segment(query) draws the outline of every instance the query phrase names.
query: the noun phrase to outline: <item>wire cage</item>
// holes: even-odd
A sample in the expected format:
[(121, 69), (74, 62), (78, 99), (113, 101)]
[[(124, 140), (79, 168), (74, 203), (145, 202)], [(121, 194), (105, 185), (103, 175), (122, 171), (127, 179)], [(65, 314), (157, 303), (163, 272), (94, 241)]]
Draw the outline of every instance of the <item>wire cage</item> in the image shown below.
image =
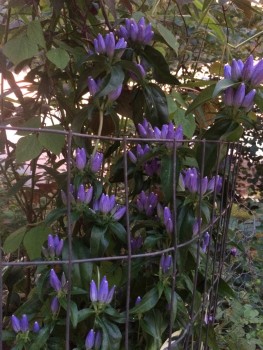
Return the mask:
[[(49, 204), (42, 213), (40, 204), (34, 203), (35, 222), (28, 224), (16, 252), (6, 254), (5, 240), (1, 238), (0, 261), (2, 274), (0, 278), (2, 333), (0, 349), (15, 349), (18, 335), (23, 332), (11, 326), (11, 317), (14, 313), (18, 318), (27, 313), (30, 325), (37, 320), (41, 329), (25, 344), (25, 349), (85, 349), (95, 348), (91, 332), (86, 338), (89, 328), (101, 334), (100, 349), (150, 350), (181, 349), (213, 349), (213, 326), (216, 321), (216, 310), (219, 296), (225, 284), (221, 277), (225, 256), (225, 251), (229, 219), (235, 191), (235, 184), (241, 150), (241, 143), (192, 140), (181, 141), (124, 137), (101, 137), (51, 129), (16, 128), (0, 127), (5, 133), (8, 129), (36, 135), (47, 133), (55, 138), (64, 135), (65, 143), (57, 172), (59, 176), (51, 196), (44, 192)], [(44, 250), (28, 254), (25, 239), (36, 241), (38, 222), (40, 218), (48, 228), (39, 235), (40, 243), (48, 250), (46, 243), (49, 231), (57, 234), (64, 242), (63, 250), (59, 258), (53, 254), (47, 258), (42, 254)], [(76, 168), (76, 146), (95, 149), (103, 154), (103, 163), (95, 175)], [(31, 181), (29, 186), (31, 199), (39, 187), (39, 178), (52, 179), (52, 166), (38, 157), (34, 161), (34, 170), (25, 178)], [(27, 289), (16, 308), (10, 306), (10, 298), (14, 293), (7, 278), (16, 270)], [(8, 166), (17, 167), (10, 153), (1, 163), (2, 180), (5, 184), (8, 180)], [(93, 192), (87, 204), (80, 200), (77, 190), (82, 184), (87, 192), (93, 185)], [(50, 319), (45, 315), (54, 296), (58, 296), (60, 307)], [(107, 296), (99, 295), (104, 274), (107, 278)], [(51, 270), (55, 273), (59, 281), (57, 287), (52, 289)], [(138, 147), (145, 151), (145, 144), (151, 149), (142, 155), (137, 151)], [(19, 177), (10, 180), (9, 185), (16, 186)], [(113, 207), (108, 201), (119, 203)], [(25, 180), (19, 189), (24, 190)], [(108, 285), (116, 287), (108, 290)]]

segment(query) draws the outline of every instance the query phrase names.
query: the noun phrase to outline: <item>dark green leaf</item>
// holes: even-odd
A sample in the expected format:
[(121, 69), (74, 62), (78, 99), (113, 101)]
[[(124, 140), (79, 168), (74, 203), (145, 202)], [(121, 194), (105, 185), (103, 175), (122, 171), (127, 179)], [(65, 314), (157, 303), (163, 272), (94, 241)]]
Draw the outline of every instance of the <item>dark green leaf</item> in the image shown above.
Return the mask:
[(50, 62), (51, 62), (57, 67), (62, 70), (65, 69), (68, 64), (70, 60), (70, 57), (66, 50), (65, 50), (61, 48), (53, 48), (47, 52), (46, 55)]
[(172, 293), (171, 288), (164, 288), (164, 291), (167, 302), (169, 306), (172, 305), (171, 309), (173, 313), (173, 323), (175, 319), (177, 314), (177, 295), (175, 291), (173, 294), (173, 302), (171, 305), (172, 297)]
[(93, 309), (85, 308), (86, 309), (82, 309), (78, 311), (78, 323), (79, 323), (85, 320), (90, 317), (90, 316), (94, 314), (94, 310)]
[(214, 90), (215, 90), (215, 85), (213, 84), (214, 85), (210, 85), (201, 91), (198, 95), (193, 101), (188, 108), (185, 114), (186, 115), (187, 115), (193, 111), (198, 107), (202, 105), (206, 102), (212, 99)]
[(118, 88), (123, 82), (125, 75), (120, 65), (116, 65), (112, 67), (110, 75), (107, 77), (101, 91), (94, 97), (99, 97), (108, 95), (111, 92)]
[(67, 211), (67, 208), (65, 207), (61, 208), (56, 208), (50, 212), (47, 216), (45, 220), (45, 224), (48, 225), (50, 225), (55, 221), (65, 215), (66, 215)]
[(158, 301), (160, 296), (159, 295), (158, 290), (157, 288), (153, 288), (144, 295), (140, 303), (138, 304), (133, 308), (130, 311), (131, 314), (139, 314), (144, 313), (154, 308)]
[(162, 188), (166, 202), (168, 202), (172, 199), (173, 193), (173, 181), (174, 177), (173, 156), (168, 154), (169, 155), (164, 155), (161, 159), (161, 165), (160, 176)]
[(30, 41), (36, 44), (45, 49), (46, 48), (46, 44), (41, 24), (39, 20), (33, 20), (35, 21), (30, 21), (28, 24), (27, 31), (27, 35)]
[[(48, 150), (49, 150), (54, 153), (54, 154), (59, 155), (64, 145), (65, 141), (65, 136), (62, 134), (57, 134), (44, 132), (40, 132), (39, 135), (38, 139), (40, 144)], [(49, 126), (48, 129), (61, 130), (63, 130), (63, 128), (59, 126), (55, 125), (57, 126)]]
[(44, 225), (40, 225), (33, 228), (26, 232), (26, 233), (23, 240), (23, 244), (25, 248), (30, 259), (33, 260), (40, 257), (41, 255), (41, 251), (43, 243), (47, 240), (48, 235), (51, 232), (50, 227)]
[(42, 348), (46, 343), (52, 331), (50, 325), (45, 325), (45, 326), (41, 328), (35, 339), (33, 344), (30, 346), (29, 350), (38, 350)]
[(218, 292), (221, 297), (225, 297), (236, 298), (236, 294), (234, 290), (232, 289), (228, 283), (221, 278), (220, 277), (218, 288)]
[(19, 163), (25, 162), (26, 161), (31, 160), (39, 156), (42, 150), (42, 147), (38, 140), (38, 138), (36, 134), (31, 134), (33, 135), (28, 135), (19, 139), (16, 146), (16, 158)]
[(102, 346), (101, 350), (119, 350), (122, 337), (122, 335), (117, 325), (111, 322), (105, 318), (99, 320), (99, 323), (102, 329), (103, 333), (103, 337)]
[(146, 106), (146, 110), (145, 110), (147, 117), (147, 118), (153, 126), (156, 126), (161, 127), (163, 124), (168, 123), (169, 116), (166, 96), (162, 89), (157, 85), (151, 83), (147, 85), (143, 91), (145, 99)]
[(108, 245), (108, 241), (105, 237), (105, 233), (107, 232), (107, 227), (97, 226), (94, 225), (92, 228), (91, 232), (90, 243), (90, 249), (92, 257), (96, 257), (102, 255), (107, 247)]
[(24, 226), (20, 228), (8, 235), (4, 242), (3, 247), (4, 252), (7, 253), (12, 253), (19, 248), (22, 241), (24, 237), (26, 230), (26, 226)]
[(38, 47), (36, 43), (30, 40), (30, 38), (24, 33), (22, 33), (22, 34), (16, 37), (11, 39), (4, 45), (3, 50), (4, 54), (16, 65), (21, 62), (27, 59), (29, 59), (35, 56), (38, 52)]
[(174, 115), (174, 119), (176, 126), (182, 125), (184, 135), (189, 139), (191, 139), (193, 137), (196, 127), (196, 122), (194, 116), (191, 114), (185, 115), (185, 110), (181, 109), (177, 109), (176, 113)]
[(109, 227), (111, 230), (122, 242), (127, 243), (127, 234), (126, 230), (123, 225), (122, 225), (118, 222), (113, 222), (111, 223), (110, 223)]
[(176, 54), (178, 54), (179, 43), (178, 43), (177, 39), (174, 35), (169, 29), (165, 27), (159, 22), (153, 26), (156, 28), (159, 33), (170, 47), (173, 49)]
[(227, 89), (229, 87), (231, 87), (237, 85), (237, 83), (232, 81), (233, 80), (227, 79), (223, 79), (219, 81), (216, 85), (212, 96), (213, 98), (215, 97), (223, 91)]

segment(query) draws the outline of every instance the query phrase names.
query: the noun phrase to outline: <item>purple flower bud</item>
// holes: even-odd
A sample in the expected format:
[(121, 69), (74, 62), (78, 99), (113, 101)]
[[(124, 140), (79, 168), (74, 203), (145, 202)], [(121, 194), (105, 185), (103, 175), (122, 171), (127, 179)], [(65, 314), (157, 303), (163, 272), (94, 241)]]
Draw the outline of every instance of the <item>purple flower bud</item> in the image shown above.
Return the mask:
[(100, 286), (98, 292), (98, 301), (102, 303), (106, 303), (109, 292), (109, 288), (107, 278), (106, 280), (106, 276), (104, 276), (100, 284)]
[(221, 176), (220, 175), (216, 175), (215, 180), (215, 189), (216, 193), (219, 193), (222, 189), (223, 181)]
[(224, 102), (226, 106), (233, 106), (233, 101), (235, 90), (231, 87), (230, 87), (226, 89), (224, 93)]
[(243, 100), (245, 96), (245, 93), (246, 87), (244, 83), (241, 83), (238, 87), (236, 91), (235, 92), (233, 100), (233, 106), (237, 108), (239, 108), (242, 104)]
[(170, 269), (172, 265), (172, 257), (173, 256), (169, 255), (168, 256), (162, 255), (160, 262), (161, 269), (164, 274), (166, 274)]
[(263, 59), (261, 59), (254, 67), (253, 72), (251, 76), (251, 84), (253, 87), (257, 87), (263, 83)]
[(143, 43), (145, 36), (145, 25), (139, 25), (138, 23), (138, 29), (137, 40), (139, 43)]
[(254, 98), (256, 94), (256, 90), (254, 89), (252, 90), (246, 94), (241, 105), (241, 107), (243, 107), (247, 109), (251, 107), (252, 105), (253, 107)]
[(96, 284), (94, 280), (93, 279), (90, 283), (90, 298), (91, 302), (97, 302), (98, 300), (98, 293)]
[(92, 155), (89, 162), (89, 166), (92, 172), (95, 173), (99, 171), (102, 165), (103, 161), (103, 153), (98, 152), (97, 151), (93, 157)]
[(194, 223), (193, 226), (193, 235), (197, 235), (199, 232), (199, 228), (201, 228), (202, 218), (198, 219), (200, 218), (197, 218)]
[(233, 81), (238, 81), (240, 79), (241, 75), (241, 70), (240, 66), (236, 60), (234, 59), (232, 60), (231, 71), (231, 77)]
[(82, 203), (85, 201), (85, 189), (83, 184), (81, 184), (78, 189), (77, 196), (77, 200)]
[(174, 139), (177, 141), (182, 141), (183, 139), (183, 129), (182, 125), (179, 125), (176, 129), (174, 133)]
[(141, 301), (142, 300), (140, 296), (139, 295), (136, 299), (135, 304), (135, 306), (138, 305)]
[(48, 252), (50, 257), (54, 257), (55, 255), (55, 243), (52, 235), (50, 233), (48, 236)]
[(12, 327), (13, 329), (17, 334), (20, 330), (21, 332), (21, 328), (20, 321), (15, 315), (12, 315), (11, 317)]
[(91, 96), (97, 95), (95, 94), (97, 93), (99, 89), (97, 84), (93, 78), (92, 77), (88, 77), (88, 86)]
[(76, 166), (79, 170), (83, 170), (85, 168), (87, 160), (86, 157), (86, 152), (84, 148), (77, 148), (76, 155)]
[(107, 34), (106, 33), (105, 40), (105, 50), (108, 57), (112, 58), (114, 56), (115, 46), (115, 38), (113, 33), (111, 32)]
[(232, 247), (230, 251), (230, 254), (235, 257), (237, 254), (237, 248), (236, 247)]
[(138, 26), (136, 22), (132, 19), (132, 22), (130, 28), (130, 36), (133, 41), (136, 41), (137, 40), (138, 30)]
[(57, 296), (53, 297), (51, 301), (50, 308), (53, 314), (57, 314), (57, 313), (59, 309), (59, 301), (57, 297), (55, 297)]
[(100, 331), (98, 330), (96, 333), (94, 345), (94, 350), (99, 350), (101, 349), (102, 339), (102, 335)]
[(231, 66), (228, 64), (227, 63), (224, 67), (224, 78), (227, 79), (231, 79)]
[(161, 131), (158, 127), (154, 127), (154, 138), (159, 139), (161, 138)]
[(129, 158), (132, 163), (136, 164), (137, 162), (137, 158), (132, 151), (129, 150), (128, 153)]
[(97, 38), (98, 42), (98, 48), (97, 53), (102, 54), (104, 54), (106, 52), (106, 48), (104, 39), (101, 34), (98, 34)]
[(118, 88), (112, 91), (108, 94), (108, 100), (112, 102), (118, 99), (121, 94), (122, 90), (122, 85), (120, 85), (117, 87)]
[(99, 209), (103, 214), (107, 214), (112, 210), (115, 205), (115, 197), (114, 195), (110, 196), (103, 194), (102, 194), (99, 201)]
[(112, 300), (115, 292), (115, 286), (113, 286), (110, 290), (107, 296), (105, 303), (109, 304), (109, 302), (110, 304)]
[(137, 126), (138, 132), (140, 136), (140, 137), (145, 138), (147, 137), (147, 132), (145, 128), (142, 124), (139, 123)]
[(135, 238), (132, 238), (130, 242), (131, 248), (132, 253), (134, 253), (141, 248), (141, 247), (143, 243), (143, 238), (140, 236), (139, 236)]
[(26, 314), (23, 314), (20, 321), (21, 331), (23, 332), (27, 332), (29, 329), (29, 325), (28, 318)]
[(61, 282), (57, 276), (55, 271), (53, 270), (55, 269), (51, 269), (50, 272), (50, 284), (55, 291), (58, 292), (62, 289), (62, 285)]
[(127, 42), (123, 39), (125, 38), (120, 38), (117, 42), (115, 47), (115, 51), (116, 50), (124, 49), (123, 50), (127, 47)]
[(84, 202), (85, 204), (89, 204), (91, 202), (93, 194), (93, 187), (91, 186), (85, 193), (85, 198)]
[(186, 188), (192, 193), (196, 193), (198, 189), (198, 176), (197, 172), (195, 168), (189, 168), (186, 172), (185, 177), (184, 179)]
[(55, 249), (55, 253), (57, 257), (61, 255), (63, 248), (64, 244), (64, 240), (62, 239), (60, 239), (58, 244), (56, 245)]
[(113, 215), (114, 216), (112, 216), (115, 221), (117, 221), (121, 219), (124, 215), (126, 212), (126, 207), (124, 206), (120, 206), (122, 207), (119, 207)]
[(170, 218), (171, 220), (171, 212), (169, 208), (170, 207), (165, 207), (163, 213), (164, 221), (165, 226)]
[(95, 342), (95, 333), (93, 329), (91, 329), (87, 335), (85, 340), (85, 344), (86, 350), (90, 350), (94, 348), (93, 347)]
[(208, 324), (213, 322), (213, 316), (211, 315), (205, 314), (204, 319), (205, 324)]
[(204, 234), (202, 243), (201, 248), (203, 253), (206, 253), (208, 245), (209, 245), (210, 240), (210, 236), (208, 232), (204, 232), (206, 233)]
[(35, 320), (33, 327), (33, 329), (32, 329), (34, 333), (38, 333), (40, 331), (40, 327), (38, 322), (36, 321)]
[(245, 81), (249, 81), (251, 78), (253, 71), (254, 66), (254, 62), (253, 55), (250, 55), (246, 61), (243, 68), (242, 75), (242, 79)]
[(121, 25), (119, 29), (119, 36), (125, 39), (126, 40), (128, 40), (129, 36), (128, 35), (127, 29), (123, 26)]
[(201, 195), (203, 195), (207, 190), (208, 183), (208, 179), (207, 176), (205, 177), (201, 180)]
[(151, 41), (153, 39), (154, 33), (152, 30), (152, 28), (151, 24), (148, 24), (145, 29), (145, 34), (143, 42), (144, 45), (148, 45)]
[(238, 59), (237, 63), (238, 63), (241, 73), (242, 73), (244, 66), (244, 64), (242, 60), (240, 59)]

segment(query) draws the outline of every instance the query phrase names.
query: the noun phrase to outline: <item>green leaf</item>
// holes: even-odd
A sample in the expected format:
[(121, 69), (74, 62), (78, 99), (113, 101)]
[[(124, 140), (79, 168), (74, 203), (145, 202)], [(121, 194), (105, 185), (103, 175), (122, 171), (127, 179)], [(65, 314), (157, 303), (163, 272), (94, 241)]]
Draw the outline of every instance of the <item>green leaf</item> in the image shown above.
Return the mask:
[(4, 342), (9, 341), (13, 341), (15, 338), (14, 332), (12, 331), (5, 330), (1, 330), (1, 340)]
[(46, 44), (41, 24), (39, 20), (35, 20), (28, 23), (27, 31), (27, 35), (30, 41), (36, 44), (45, 49), (46, 49)]
[(57, 67), (62, 70), (65, 69), (68, 64), (70, 60), (70, 57), (66, 50), (65, 50), (61, 48), (53, 48), (46, 53), (46, 55), (50, 62), (51, 62)]
[(33, 260), (40, 257), (41, 255), (41, 251), (43, 243), (47, 240), (47, 236), (51, 231), (49, 227), (44, 225), (39, 225), (26, 232), (23, 242), (24, 245), (28, 255), (31, 260)]
[(123, 225), (122, 225), (118, 222), (113, 222), (115, 223), (110, 223), (109, 227), (111, 230), (122, 242), (127, 243), (127, 234), (126, 230)]
[(29, 350), (38, 350), (40, 349), (46, 344), (49, 337), (52, 331), (53, 326), (52, 328), (50, 325), (45, 325), (45, 326), (41, 328), (35, 339), (33, 344), (30, 346)]
[(191, 139), (194, 134), (196, 128), (196, 124), (194, 116), (191, 114), (185, 115), (185, 110), (181, 109), (177, 109), (177, 111), (174, 116), (174, 120), (177, 126), (182, 125), (184, 135), (189, 139)]
[[(173, 323), (175, 319), (177, 314), (177, 296), (176, 292), (174, 292), (173, 297), (173, 301), (172, 308), (169, 309), (172, 309), (173, 313)], [(171, 288), (164, 288), (164, 291), (165, 295), (168, 305), (171, 305), (172, 293), (172, 292)]]
[(106, 79), (103, 88), (102, 86), (102, 90), (94, 97), (99, 97), (108, 95), (111, 92), (117, 89), (123, 82), (125, 75), (120, 65), (116, 65), (112, 67), (111, 72)]
[(218, 292), (221, 297), (225, 297), (236, 298), (236, 294), (235, 292), (226, 281), (221, 278), (220, 277), (218, 288)]
[(39, 156), (42, 150), (42, 147), (38, 140), (38, 138), (36, 134), (31, 134), (33, 135), (28, 135), (19, 139), (16, 146), (16, 158), (19, 163), (25, 162), (26, 161), (31, 160)]
[(107, 239), (105, 238), (105, 234), (107, 231), (107, 226), (105, 227), (93, 225), (91, 232), (90, 243), (90, 249), (92, 256), (92, 257), (96, 257), (102, 255), (106, 249), (109, 243)]
[(185, 114), (186, 115), (187, 115), (193, 111), (198, 107), (202, 105), (206, 102), (212, 99), (214, 90), (215, 90), (215, 85), (213, 84), (214, 85), (210, 85), (201, 91), (198, 95), (193, 101), (188, 108)]
[(162, 335), (166, 328), (167, 328), (167, 324), (164, 320), (162, 313), (157, 309), (158, 310), (153, 310), (145, 315), (140, 324), (144, 332), (145, 332), (150, 335), (153, 339), (154, 343), (154, 349), (160, 349), (160, 348), (162, 344)]
[(168, 122), (169, 116), (166, 96), (162, 89), (157, 85), (152, 83), (151, 83), (147, 85), (143, 91), (145, 99), (146, 106), (146, 110), (144, 112), (146, 113), (147, 117), (147, 118), (153, 126), (156, 126), (161, 127), (163, 124)]
[(257, 92), (254, 99), (255, 104), (256, 104), (261, 111), (262, 113), (263, 111), (263, 93), (259, 91), (257, 91)]
[(4, 252), (7, 253), (11, 253), (18, 249), (24, 237), (26, 230), (26, 226), (24, 226), (20, 228), (8, 235), (4, 242), (3, 247)]
[(92, 309), (86, 308), (84, 309), (82, 309), (78, 311), (78, 323), (79, 323), (85, 320), (95, 313), (96, 312)]
[[(93, 264), (85, 262), (87, 263), (73, 264), (71, 272), (72, 280), (74, 286), (79, 288), (86, 289), (91, 279)], [(74, 238), (72, 242), (72, 259), (77, 260), (86, 259), (90, 256), (90, 252), (86, 245), (80, 239)], [(62, 256), (63, 260), (69, 260), (69, 254), (68, 239), (66, 239), (64, 243), (64, 247), (62, 252)], [(68, 275), (67, 268), (65, 266), (64, 270), (67, 276)]]
[(122, 337), (122, 335), (117, 325), (116, 325), (105, 318), (101, 319), (98, 319), (98, 322), (102, 329), (103, 337), (101, 350), (119, 350), (120, 348), (120, 344)]
[(38, 52), (38, 47), (36, 43), (30, 40), (30, 38), (24, 33), (10, 40), (4, 45), (3, 50), (4, 54), (16, 65), (21, 62), (27, 59), (29, 59), (35, 56)]
[[(56, 134), (52, 133), (40, 132), (39, 135), (38, 139), (40, 144), (45, 148), (49, 150), (55, 154), (58, 155), (60, 154), (63, 147), (65, 143), (65, 136), (62, 134)], [(63, 130), (63, 128), (59, 126), (55, 125), (56, 126), (49, 126), (48, 129), (61, 130)]]
[(213, 98), (220, 94), (223, 91), (230, 87), (237, 85), (238, 83), (231, 81), (233, 80), (227, 79), (222, 79), (216, 84), (212, 97)]
[(143, 297), (140, 303), (138, 304), (133, 308), (130, 311), (131, 314), (139, 314), (144, 313), (154, 308), (154, 307), (157, 303), (160, 297), (158, 291), (159, 290), (155, 287), (146, 293)]
[(178, 43), (177, 39), (174, 35), (169, 29), (164, 26), (163, 26), (160, 22), (155, 25), (154, 24), (154, 28), (156, 28), (159, 33), (164, 39), (169, 46), (173, 49), (176, 54), (178, 54), (179, 43)]
[(146, 46), (142, 54), (146, 59), (152, 66), (154, 71), (154, 78), (157, 82), (165, 84), (176, 84), (176, 85), (180, 84), (179, 80), (174, 76), (170, 73), (170, 70), (167, 62), (163, 55), (157, 50), (150, 46)]

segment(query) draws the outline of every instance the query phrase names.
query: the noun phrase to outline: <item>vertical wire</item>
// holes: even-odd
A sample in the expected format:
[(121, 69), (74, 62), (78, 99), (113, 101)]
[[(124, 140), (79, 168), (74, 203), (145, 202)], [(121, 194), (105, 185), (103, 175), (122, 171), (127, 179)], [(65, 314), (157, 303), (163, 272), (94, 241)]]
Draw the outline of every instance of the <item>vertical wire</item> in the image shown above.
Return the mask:
[(127, 279), (126, 300), (126, 308), (125, 329), (125, 350), (129, 350), (129, 313), (130, 297), (131, 269), (131, 243), (130, 245), (131, 240), (129, 212), (129, 199), (128, 194), (129, 196), (128, 179), (127, 154), (127, 138), (125, 137), (123, 138), (124, 154), (124, 173), (125, 195), (126, 217), (127, 242), (128, 254), (127, 264), (128, 262), (127, 271)]
[[(70, 320), (71, 312), (70, 305), (71, 301), (72, 269), (72, 239), (71, 206), (71, 202), (69, 199), (67, 202), (67, 226), (68, 248), (68, 259), (67, 264), (68, 280), (67, 303), (66, 326), (66, 350), (70, 350)], [(67, 198), (69, 198), (71, 178), (71, 156), (72, 136), (72, 132), (70, 128), (67, 135)]]
[(176, 263), (177, 265), (177, 246), (178, 242), (177, 231), (177, 211), (176, 190), (176, 172), (177, 166), (176, 168), (177, 153), (176, 142), (174, 139), (173, 144), (173, 157), (172, 178), (172, 184), (173, 192), (172, 196), (173, 210), (173, 221), (174, 225), (173, 234), (173, 267), (172, 282), (170, 308), (171, 312), (170, 316), (169, 327), (168, 349), (169, 350), (171, 349), (171, 340), (173, 328), (173, 322), (174, 318), (173, 309), (174, 297), (176, 280), (177, 268)]

